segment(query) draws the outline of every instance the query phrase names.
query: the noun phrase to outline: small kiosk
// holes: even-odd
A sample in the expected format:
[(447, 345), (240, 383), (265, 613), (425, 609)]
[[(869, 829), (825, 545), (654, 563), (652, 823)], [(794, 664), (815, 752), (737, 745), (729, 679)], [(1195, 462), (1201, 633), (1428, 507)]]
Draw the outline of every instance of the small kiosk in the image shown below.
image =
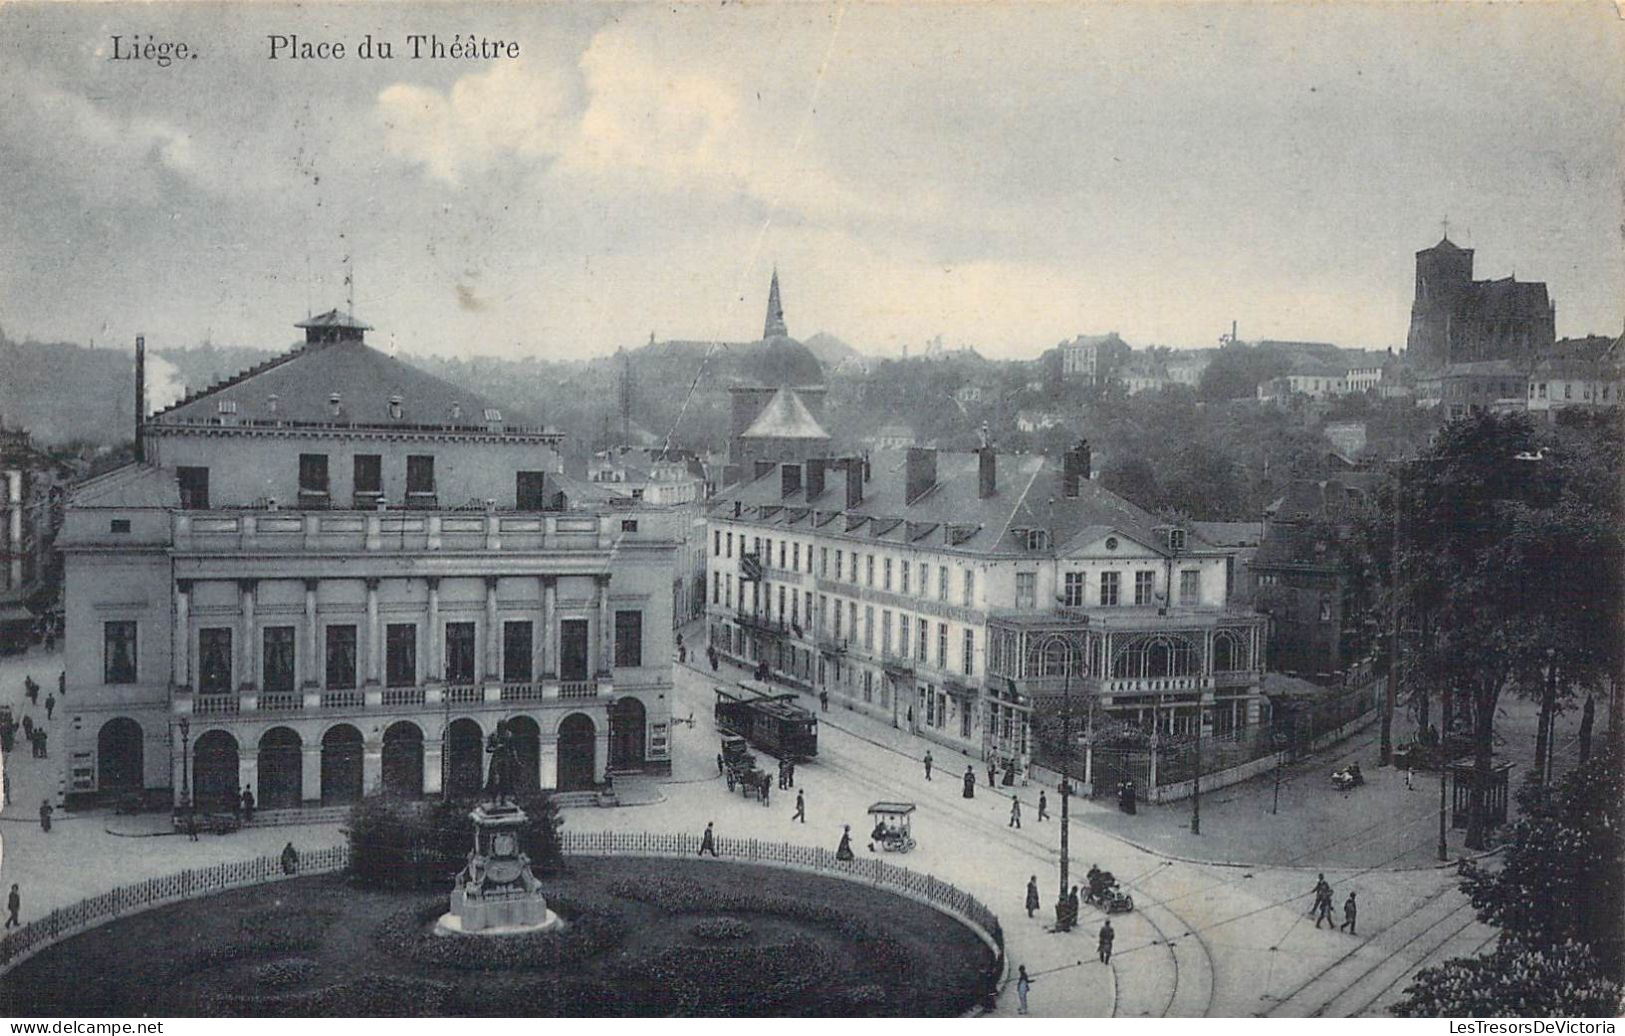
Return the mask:
[[(1469, 825), (1474, 791), (1477, 781), (1477, 768), (1470, 759), (1451, 762), (1449, 767), (1452, 789), (1451, 823), (1454, 829), (1466, 829)], [(1485, 793), (1487, 823), (1492, 827), (1505, 824), (1508, 811), (1508, 775), (1514, 764), (1502, 762), (1492, 764)]]

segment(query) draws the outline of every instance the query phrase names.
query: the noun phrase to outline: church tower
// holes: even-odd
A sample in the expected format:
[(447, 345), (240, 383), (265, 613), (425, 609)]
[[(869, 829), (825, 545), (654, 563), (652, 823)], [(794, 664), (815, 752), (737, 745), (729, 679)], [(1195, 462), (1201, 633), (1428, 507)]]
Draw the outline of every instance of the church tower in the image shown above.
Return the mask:
[(777, 337), (787, 337), (788, 333), (781, 304), (779, 282), (775, 266), (772, 276), (763, 335), (763, 340)]
[(1456, 344), (1467, 330), (1464, 323), (1473, 293), (1473, 249), (1461, 249), (1445, 236), (1436, 246), (1416, 252), (1415, 290), (1407, 347), (1410, 362), (1419, 369), (1435, 368), (1465, 357), (1458, 356)]

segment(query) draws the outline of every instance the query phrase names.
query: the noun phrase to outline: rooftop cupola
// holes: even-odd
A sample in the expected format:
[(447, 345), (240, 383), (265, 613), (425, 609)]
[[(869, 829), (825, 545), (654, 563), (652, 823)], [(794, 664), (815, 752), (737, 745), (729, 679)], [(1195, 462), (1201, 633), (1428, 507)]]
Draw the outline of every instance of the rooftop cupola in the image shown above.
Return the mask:
[(335, 309), (299, 322), (295, 326), (305, 330), (305, 343), (307, 347), (347, 342), (364, 343), (364, 333), (373, 328), (357, 319), (351, 314)]

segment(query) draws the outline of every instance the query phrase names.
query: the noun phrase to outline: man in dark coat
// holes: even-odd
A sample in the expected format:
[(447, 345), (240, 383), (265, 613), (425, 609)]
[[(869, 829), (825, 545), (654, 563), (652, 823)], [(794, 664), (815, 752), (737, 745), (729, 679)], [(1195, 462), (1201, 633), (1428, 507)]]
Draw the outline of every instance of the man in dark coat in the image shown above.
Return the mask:
[(1351, 891), (1344, 904), (1344, 920), (1339, 930), (1346, 930), (1352, 935), (1357, 935), (1356, 927), (1357, 911), (1356, 897), (1355, 892)]
[(1319, 929), (1323, 920), (1329, 928), (1336, 926), (1332, 918), (1332, 910), (1333, 890), (1325, 879), (1324, 874), (1320, 872), (1314, 891), (1314, 901), (1311, 913), (1315, 918), (1316, 922), (1315, 927)]
[(805, 824), (805, 804), (803, 792), (798, 789), (796, 800), (795, 812), (792, 817), (792, 821), (798, 821)]
[(48, 733), (42, 728), (36, 728), (34, 738), (34, 745), (37, 757), (43, 759), (48, 757)]
[(7, 899), (8, 918), (3, 928), (20, 927), (19, 913), (20, 909), (20, 898), (19, 885), (15, 883), (11, 886)]
[(54, 695), (48, 693), (45, 700), (45, 709), (49, 721), (52, 717), (56, 703)]
[(254, 817), (254, 812), (256, 804), (254, 795), (250, 787), (245, 784), (241, 796), (241, 800), (242, 810), (245, 822), (252, 822)]
[(710, 666), (715, 673), (718, 670), (719, 664), (719, 657), (714, 645), (707, 648), (707, 656)]
[(294, 875), (298, 868), (298, 854), (290, 840), (281, 853), (280, 860), (283, 871), (286, 875)]
[(996, 787), (997, 765), (993, 760), (989, 760), (987, 767), (988, 781), (989, 788)]
[(1109, 964), (1115, 935), (1109, 917), (1104, 923), (1099, 933), (1097, 950), (1100, 963)]
[(967, 765), (963, 781), (963, 789), (962, 796), (967, 799), (971, 799), (975, 798), (976, 780), (973, 766)]
[(932, 780), (933, 757), (928, 748), (925, 754), (923, 760), (925, 779), (928, 781)]
[(718, 856), (715, 845), (713, 824), (715, 822), (708, 822), (702, 837), (702, 841), (699, 850), (699, 855), (704, 856), (708, 850), (714, 858)]
[(48, 800), (43, 800), (39, 809), (40, 826), (43, 832), (47, 833), (51, 832), (53, 808)]
[(1028, 917), (1032, 918), (1036, 910), (1040, 909), (1040, 898), (1036, 875), (1030, 877), (1026, 888), (1025, 905)]
[(821, 711), (827, 712), (828, 710), (829, 696), (827, 691), (820, 691), (819, 699)]
[(1038, 801), (1037, 810), (1037, 820), (1040, 822), (1050, 818), (1047, 809), (1047, 798), (1045, 792), (1041, 789)]

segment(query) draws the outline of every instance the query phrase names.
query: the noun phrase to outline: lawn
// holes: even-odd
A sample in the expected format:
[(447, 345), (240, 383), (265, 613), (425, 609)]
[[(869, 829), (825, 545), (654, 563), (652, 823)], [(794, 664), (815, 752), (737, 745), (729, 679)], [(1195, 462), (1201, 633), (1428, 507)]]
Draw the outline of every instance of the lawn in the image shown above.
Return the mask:
[(595, 859), (575, 857), (564, 875), (544, 881), (551, 907), (568, 921), (564, 932), (505, 937), (437, 936), (431, 930), (448, 897), (361, 890), (337, 876), (304, 878), (190, 901), (114, 922), (49, 948), (10, 972), (0, 984), (0, 1014), (16, 1017), (61, 1015), (126, 1016), (953, 1016), (971, 1008), (992, 983), (992, 952), (962, 924), (916, 902), (856, 884), (769, 868), (696, 860)]

